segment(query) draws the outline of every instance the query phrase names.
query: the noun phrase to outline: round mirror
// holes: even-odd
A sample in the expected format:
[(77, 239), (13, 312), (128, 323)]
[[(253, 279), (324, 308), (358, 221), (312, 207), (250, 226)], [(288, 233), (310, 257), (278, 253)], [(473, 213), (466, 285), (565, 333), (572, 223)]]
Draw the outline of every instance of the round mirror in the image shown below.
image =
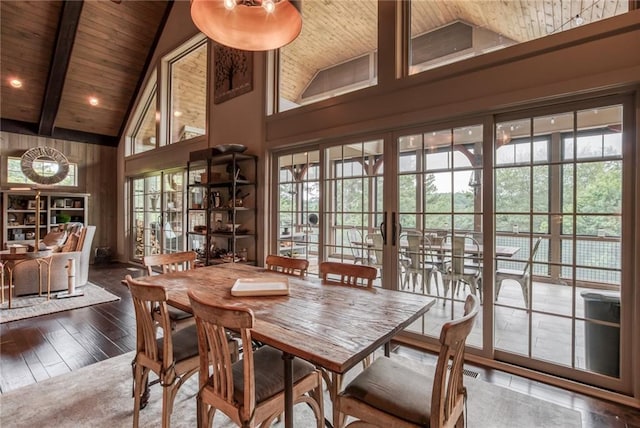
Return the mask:
[[(58, 150), (48, 147), (37, 147), (28, 150), (21, 156), (21, 170), (28, 179), (38, 184), (56, 184), (63, 180), (67, 177), (69, 170), (69, 163), (65, 156)], [(33, 169), (36, 161), (43, 163), (44, 167), (40, 170)]]

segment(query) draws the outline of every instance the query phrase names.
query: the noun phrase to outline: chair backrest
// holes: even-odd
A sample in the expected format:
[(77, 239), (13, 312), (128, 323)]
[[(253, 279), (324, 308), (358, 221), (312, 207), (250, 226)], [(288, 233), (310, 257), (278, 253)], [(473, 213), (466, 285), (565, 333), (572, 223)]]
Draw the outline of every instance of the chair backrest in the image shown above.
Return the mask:
[[(439, 341), (441, 345), (435, 372), (432, 394), (430, 426), (434, 427), (453, 426), (455, 422), (464, 411), (464, 401), (466, 393), (463, 383), (463, 370), (465, 343), (467, 338), (473, 327), (475, 319), (479, 311), (479, 301), (477, 297), (471, 294), (466, 297), (464, 309), (464, 316), (455, 320), (445, 323), (442, 328)], [(451, 367), (449, 371), (449, 363), (451, 363)]]
[(464, 274), (465, 266), (479, 261), (479, 244), (472, 236), (466, 235), (451, 235), (446, 238), (444, 245), (448, 243), (451, 247), (451, 269), (454, 274)]
[(340, 285), (359, 286), (364, 286), (368, 288), (373, 288), (373, 281), (377, 276), (377, 269), (371, 266), (350, 264), (335, 262), (322, 262), (319, 267), (320, 273), (323, 283), (328, 284)]
[(534, 245), (527, 263), (523, 272), (523, 276), (526, 276), (532, 268), (532, 266), (533, 262), (542, 240), (542, 237), (538, 237)]
[[(133, 300), (136, 322), (136, 347), (138, 354), (142, 351), (150, 361), (164, 362), (168, 367), (173, 359), (173, 347), (170, 322), (167, 307), (167, 292), (163, 286), (143, 283), (133, 279), (129, 274), (125, 278)], [(163, 336), (162, 356), (158, 347), (157, 338), (157, 328), (162, 328)]]
[(224, 409), (230, 406), (238, 408), (238, 400), (234, 399), (235, 391), (234, 387), (231, 355), (228, 343), (226, 330), (231, 329), (239, 333), (242, 341), (243, 357), (243, 405), (238, 409), (242, 420), (249, 420), (255, 408), (255, 392), (254, 363), (251, 333), (255, 320), (252, 310), (246, 307), (234, 305), (219, 305), (202, 298), (192, 291), (187, 291), (196, 321), (200, 359), (199, 382), (201, 391), (205, 384), (220, 403), (225, 403), (225, 406), (215, 405), (216, 408)]
[(352, 253), (355, 258), (361, 259), (363, 255), (363, 250), (362, 252), (363, 244), (362, 234), (360, 230), (355, 228), (352, 228), (347, 231), (347, 236)]
[(423, 262), (423, 252), (422, 248), (423, 238), (422, 236), (414, 233), (406, 233), (407, 248), (406, 255), (410, 261), (410, 269), (415, 270), (419, 270)]
[(268, 270), (279, 272), (290, 275), (305, 277), (309, 265), (309, 261), (305, 259), (287, 257), (276, 255), (268, 255), (265, 263)]
[(367, 235), (367, 241), (371, 241), (373, 245), (372, 252), (375, 258), (375, 264), (381, 265), (383, 261), (383, 239), (381, 233), (373, 233)]
[(162, 273), (167, 273), (193, 269), (194, 268), (197, 255), (194, 251), (185, 251), (185, 252), (169, 253), (143, 256), (143, 264), (147, 267), (148, 275), (153, 275), (153, 266), (158, 266), (162, 268)]

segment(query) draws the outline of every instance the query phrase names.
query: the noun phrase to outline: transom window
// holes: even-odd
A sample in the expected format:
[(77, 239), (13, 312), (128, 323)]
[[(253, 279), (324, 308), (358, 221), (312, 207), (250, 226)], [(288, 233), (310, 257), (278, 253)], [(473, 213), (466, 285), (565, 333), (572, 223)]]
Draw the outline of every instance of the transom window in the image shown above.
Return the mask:
[[(13, 184), (36, 184), (24, 175), (21, 168), (21, 159), (16, 157), (8, 157), (7, 162), (7, 182)], [(35, 160), (32, 166), (37, 173), (42, 176), (50, 176), (55, 174), (58, 169), (58, 165), (55, 161)], [(69, 171), (67, 177), (61, 181), (51, 186), (59, 187), (77, 187), (77, 164), (69, 162)]]

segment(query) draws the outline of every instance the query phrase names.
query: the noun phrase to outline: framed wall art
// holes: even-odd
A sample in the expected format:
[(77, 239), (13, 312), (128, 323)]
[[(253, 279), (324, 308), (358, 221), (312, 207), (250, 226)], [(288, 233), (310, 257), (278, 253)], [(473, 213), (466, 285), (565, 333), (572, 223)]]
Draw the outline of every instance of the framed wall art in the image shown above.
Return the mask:
[(253, 52), (239, 50), (216, 44), (214, 48), (214, 58), (215, 62), (214, 77), (214, 104), (218, 104), (233, 98), (239, 95), (249, 92), (253, 89)]

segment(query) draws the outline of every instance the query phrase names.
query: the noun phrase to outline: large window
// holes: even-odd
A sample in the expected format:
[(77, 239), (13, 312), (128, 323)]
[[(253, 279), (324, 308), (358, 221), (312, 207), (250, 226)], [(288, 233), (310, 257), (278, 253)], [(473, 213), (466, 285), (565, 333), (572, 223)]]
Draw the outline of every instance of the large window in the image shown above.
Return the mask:
[(207, 45), (207, 39), (202, 36), (198, 36), (167, 57), (165, 61), (168, 71), (168, 91), (169, 95), (167, 117), (169, 124), (169, 136), (166, 143), (171, 144), (206, 134), (207, 78), (207, 66), (208, 62)]
[(303, 2), (304, 24), (300, 36), (290, 44), (280, 49), (279, 80), (279, 100), (278, 111), (284, 111), (377, 84), (377, 37), (378, 13), (376, 0), (363, 0), (361, 1), (313, 1)]
[(142, 153), (157, 147), (157, 88), (155, 74), (154, 72), (153, 78), (147, 84), (147, 86), (141, 98), (141, 102), (133, 116), (133, 126), (131, 130), (128, 134), (128, 154), (135, 154)]
[(411, 18), (409, 62), (409, 74), (417, 73), (514, 45), (564, 31), (627, 12), (629, 8), (629, 0), (595, 0), (586, 2), (553, 0), (548, 1), (526, 0), (520, 1), (466, 0), (433, 1), (413, 0), (411, 4)]
[[(26, 184), (35, 185), (35, 183), (27, 178), (23, 173), (21, 167), (21, 159), (14, 157), (8, 157), (7, 162), (7, 182), (11, 184)], [(48, 161), (39, 159), (34, 161), (32, 167), (39, 175), (47, 177), (54, 175), (58, 170), (58, 164), (53, 161)], [(74, 187), (78, 185), (77, 180), (77, 164), (69, 162), (69, 172), (65, 179), (51, 186), (64, 187)]]

